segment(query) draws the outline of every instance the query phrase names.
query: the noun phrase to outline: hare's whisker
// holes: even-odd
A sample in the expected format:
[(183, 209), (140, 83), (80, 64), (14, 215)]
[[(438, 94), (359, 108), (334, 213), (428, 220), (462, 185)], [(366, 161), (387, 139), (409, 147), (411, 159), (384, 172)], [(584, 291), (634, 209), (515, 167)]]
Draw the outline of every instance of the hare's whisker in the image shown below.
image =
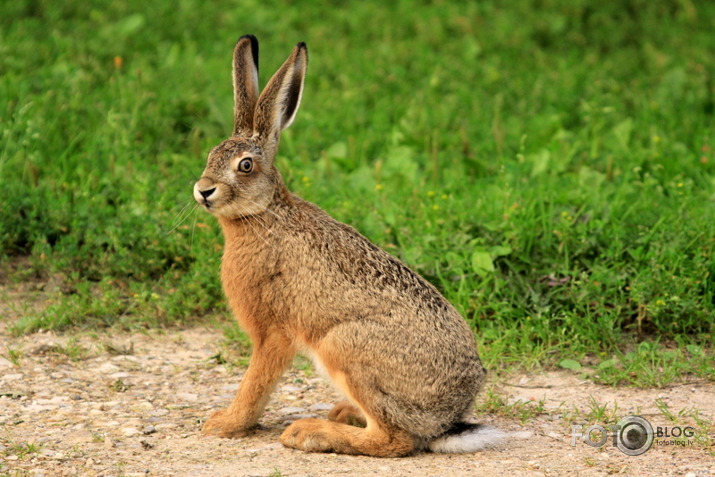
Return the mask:
[[(275, 217), (280, 219), (281, 217), (274, 211), (269, 208), (266, 208), (265, 211), (266, 212), (273, 214)], [(260, 207), (260, 204), (257, 203), (249, 198), (242, 197), (242, 199), (246, 200), (246, 201), (250, 202), (255, 205)]]
[[(272, 246), (260, 232), (255, 228), (251, 222), (253, 217), (246, 215), (244, 219), (244, 220), (258, 237), (261, 238), (268, 247), (273, 248)], [(241, 208), (241, 212), (245, 214), (246, 210), (238, 204), (236, 205)], [(266, 228), (266, 229), (270, 234), (270, 230)]]
[[(179, 212), (176, 215), (173, 222), (172, 221), (172, 226), (176, 224), (176, 222), (181, 220), (181, 218), (184, 213), (192, 204), (196, 204), (196, 200), (188, 200), (181, 208)], [(178, 207), (177, 205), (174, 209)]]
[[(198, 217), (198, 214), (194, 213), (194, 218), (191, 229), (190, 242), (190, 247), (192, 250), (193, 246), (193, 242), (194, 234)], [(195, 212), (198, 208), (196, 207), (191, 210)]]
[(187, 203), (181, 210), (177, 216), (177, 218), (173, 221), (171, 229), (167, 231), (167, 235), (172, 233), (188, 219), (192, 212), (196, 211), (198, 204), (194, 202), (193, 208), (191, 207), (191, 203)]

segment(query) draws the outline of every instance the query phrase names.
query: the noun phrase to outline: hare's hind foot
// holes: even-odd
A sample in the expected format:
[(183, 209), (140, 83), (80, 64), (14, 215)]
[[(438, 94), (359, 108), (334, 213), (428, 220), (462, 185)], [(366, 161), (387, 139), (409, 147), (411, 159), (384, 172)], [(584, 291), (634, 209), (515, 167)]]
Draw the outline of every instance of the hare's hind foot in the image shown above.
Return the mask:
[(365, 416), (360, 409), (352, 404), (348, 401), (343, 401), (336, 404), (328, 414), (328, 420), (336, 422), (364, 428), (367, 424)]
[(244, 437), (253, 433), (258, 428), (257, 424), (251, 427), (244, 427), (233, 419), (231, 414), (226, 410), (219, 410), (212, 415), (204, 424), (201, 433), (206, 436), (215, 436), (225, 438), (235, 438)]
[(399, 430), (387, 431), (376, 426), (361, 428), (340, 423), (313, 418), (299, 420), (290, 425), (282, 434), (280, 440), (285, 446), (309, 452), (332, 452), (346, 454), (357, 454), (378, 457), (396, 457), (408, 455), (414, 451), (414, 440), (408, 433)]

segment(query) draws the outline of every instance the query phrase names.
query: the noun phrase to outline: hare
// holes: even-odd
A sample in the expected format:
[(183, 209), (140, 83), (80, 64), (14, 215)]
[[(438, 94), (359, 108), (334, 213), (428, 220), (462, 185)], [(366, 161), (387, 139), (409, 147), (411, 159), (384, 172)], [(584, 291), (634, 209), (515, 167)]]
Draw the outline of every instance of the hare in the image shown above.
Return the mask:
[(226, 242), (221, 267), (221, 281), (233, 313), (253, 342), (253, 353), (232, 405), (213, 414), (204, 424), (203, 434), (233, 438), (248, 435), (255, 427), (277, 381), (296, 353), (306, 354), (346, 398), (329, 412), (328, 420), (309, 418), (293, 422), (279, 438), (285, 446), (312, 452), (330, 452), (384, 457), (404, 456), (423, 448), (438, 452), (472, 452), (493, 444), (500, 434), (482, 426), (463, 422), (486, 376), (470, 328), (456, 310), (431, 284), (347, 225), (338, 222), (314, 205), (288, 191), (274, 163), (281, 132), (293, 122), (301, 100), (308, 59), (306, 43), (299, 43), (259, 96), (258, 73), (258, 41), (252, 34), (240, 37), (233, 53), (234, 115), (233, 135), (209, 152), (206, 168), (193, 189), (195, 200), (219, 221)]

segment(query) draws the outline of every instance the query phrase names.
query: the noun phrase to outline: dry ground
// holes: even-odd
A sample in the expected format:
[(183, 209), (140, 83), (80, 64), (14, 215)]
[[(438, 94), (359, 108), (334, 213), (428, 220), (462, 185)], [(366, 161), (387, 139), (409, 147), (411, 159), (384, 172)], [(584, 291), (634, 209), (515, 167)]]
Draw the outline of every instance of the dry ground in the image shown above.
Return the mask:
[(715, 384), (691, 381), (663, 389), (647, 390), (598, 386), (567, 372), (553, 372), (495, 378), (489, 385), (493, 391), (514, 400), (543, 401), (546, 412), (523, 422), (511, 416), (482, 415), (477, 418), (506, 430), (531, 432), (531, 437), (516, 439), (507, 446), (470, 455), (439, 455), (423, 453), (399, 460), (328, 454), (308, 454), (280, 446), (277, 438), (288, 423), (303, 416), (324, 416), (338, 397), (317, 375), (294, 367), (285, 374), (262, 419), (264, 428), (251, 437), (234, 440), (200, 437), (200, 424), (212, 411), (227, 406), (244, 370), (210, 359), (224, 348), (222, 334), (215, 329), (200, 328), (119, 335), (102, 333), (71, 337), (44, 332), (18, 338), (6, 332), (15, 309), (8, 306), (6, 292), (0, 310), (0, 380), (0, 476), (48, 476), (65, 475), (98, 476), (201, 476), (456, 475), (546, 476), (551, 475), (673, 475), (704, 476), (715, 475), (715, 450), (695, 443), (684, 447), (656, 446), (640, 457), (629, 457), (609, 445), (596, 449), (580, 441), (571, 446), (571, 419), (591, 413), (591, 396), (600, 404), (618, 405), (618, 417), (635, 411), (656, 425), (669, 425), (654, 403), (658, 397), (672, 410), (699, 409), (701, 417), (715, 421)]

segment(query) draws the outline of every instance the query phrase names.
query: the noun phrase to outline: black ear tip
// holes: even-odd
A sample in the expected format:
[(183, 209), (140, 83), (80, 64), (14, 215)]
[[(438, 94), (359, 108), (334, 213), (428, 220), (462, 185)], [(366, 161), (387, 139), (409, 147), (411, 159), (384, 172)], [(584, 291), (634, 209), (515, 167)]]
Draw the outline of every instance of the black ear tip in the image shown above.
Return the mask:
[(303, 49), (307, 50), (307, 44), (304, 42), (300, 42), (296, 44), (296, 47), (299, 49)]
[(258, 67), (258, 50), (259, 52), (258, 42), (257, 38), (251, 34), (245, 34), (240, 37), (237, 42), (237, 45), (241, 43), (244, 40), (249, 40), (254, 63), (257, 69)]
[(237, 44), (244, 40), (249, 40), (251, 45), (251, 49), (255, 51), (256, 50), (258, 49), (258, 41), (256, 37), (254, 35), (250, 34), (246, 34), (244, 35), (243, 35), (238, 39)]

